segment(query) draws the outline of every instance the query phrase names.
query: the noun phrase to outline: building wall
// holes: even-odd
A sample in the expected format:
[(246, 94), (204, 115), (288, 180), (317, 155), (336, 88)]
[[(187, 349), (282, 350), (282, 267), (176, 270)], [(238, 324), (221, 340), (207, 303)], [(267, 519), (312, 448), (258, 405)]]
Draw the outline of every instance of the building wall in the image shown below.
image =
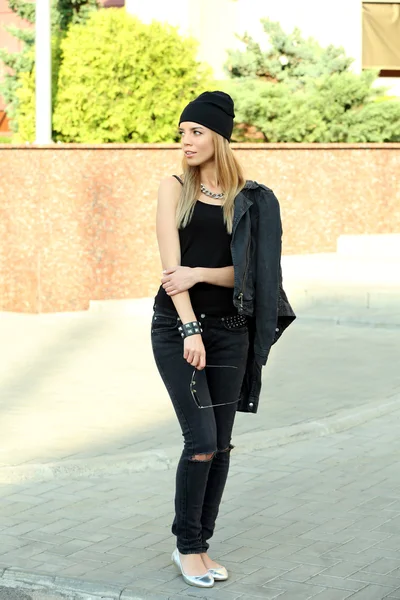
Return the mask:
[(224, 78), (223, 65), (226, 60), (226, 49), (233, 47), (237, 44), (234, 33), (237, 27), (237, 11), (236, 0), (181, 0), (154, 0), (150, 2), (144, 2), (140, 0), (126, 0), (126, 8), (128, 12), (136, 16), (145, 23), (150, 23), (153, 19), (170, 24), (177, 27), (180, 34), (194, 37), (199, 43), (198, 59), (212, 66), (216, 79)]
[[(348, 56), (354, 58), (353, 69), (357, 72), (361, 72), (362, 46), (362, 0), (336, 0), (330, 4), (319, 0), (281, 0), (277, 2), (273, 0), (233, 0), (193, 0), (154, 0), (146, 3), (141, 0), (126, 0), (127, 10), (145, 22), (149, 22), (153, 19), (168, 22), (178, 27), (181, 34), (192, 34), (199, 42), (199, 58), (212, 66), (216, 79), (227, 77), (223, 70), (223, 65), (227, 59), (227, 50), (242, 47), (235, 35), (247, 32), (260, 42), (265, 44), (265, 36), (260, 22), (261, 18), (267, 17), (275, 21), (279, 21), (286, 31), (291, 31), (297, 26), (306, 37), (311, 36), (317, 39), (323, 47), (328, 45), (343, 46)], [(379, 79), (377, 83), (390, 86), (390, 93), (400, 94), (400, 79)]]
[[(0, 183), (0, 311), (44, 312), (86, 310), (91, 300), (147, 297), (156, 293), (159, 282), (161, 267), (158, 254), (155, 230), (156, 197), (159, 180), (166, 175), (180, 172), (181, 152), (178, 145), (114, 145), (94, 146), (58, 144), (50, 147), (0, 146), (0, 162), (3, 174)], [(400, 144), (370, 145), (293, 145), (247, 145), (232, 145), (244, 167), (247, 177), (264, 183), (273, 189), (280, 201), (284, 231), (283, 250), (286, 255), (335, 251), (338, 235), (346, 234), (400, 233), (400, 189), (397, 182), (400, 169)]]
[(257, 30), (258, 35), (262, 35), (262, 28), (258, 21), (265, 16), (275, 21), (279, 21), (285, 30), (291, 31), (297, 26), (305, 37), (311, 36), (315, 38), (324, 46), (331, 44), (344, 47), (347, 54), (355, 58), (354, 69), (361, 70), (361, 0), (336, 0), (332, 3), (322, 2), (318, 0), (281, 0), (277, 2), (273, 0), (265, 0), (261, 3), (257, 0), (238, 0), (237, 4), (238, 12), (238, 26), (242, 30)]

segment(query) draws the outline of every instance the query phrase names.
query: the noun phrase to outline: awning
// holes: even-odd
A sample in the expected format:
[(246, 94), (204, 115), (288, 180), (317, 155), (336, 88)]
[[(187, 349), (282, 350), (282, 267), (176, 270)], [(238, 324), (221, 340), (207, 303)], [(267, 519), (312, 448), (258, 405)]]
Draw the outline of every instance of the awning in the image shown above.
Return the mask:
[(363, 68), (378, 68), (382, 70), (400, 70), (400, 2), (378, 2), (373, 3), (371, 2), (363, 2), (362, 11), (362, 19), (363, 41), (362, 62)]

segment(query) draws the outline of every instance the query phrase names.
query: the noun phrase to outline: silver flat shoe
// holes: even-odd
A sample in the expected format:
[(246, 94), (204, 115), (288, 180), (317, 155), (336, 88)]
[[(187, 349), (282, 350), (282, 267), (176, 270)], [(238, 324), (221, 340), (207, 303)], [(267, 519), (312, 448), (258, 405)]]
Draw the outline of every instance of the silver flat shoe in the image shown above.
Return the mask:
[(214, 586), (214, 579), (210, 572), (200, 576), (192, 576), (186, 575), (181, 564), (180, 557), (178, 549), (175, 549), (172, 554), (171, 559), (173, 563), (180, 571), (185, 582), (189, 585), (197, 587), (206, 588), (210, 588)]
[(210, 569), (208, 570), (209, 574), (213, 577), (215, 581), (226, 581), (228, 578), (228, 572), (226, 568), (224, 567), (220, 567), (218, 568)]

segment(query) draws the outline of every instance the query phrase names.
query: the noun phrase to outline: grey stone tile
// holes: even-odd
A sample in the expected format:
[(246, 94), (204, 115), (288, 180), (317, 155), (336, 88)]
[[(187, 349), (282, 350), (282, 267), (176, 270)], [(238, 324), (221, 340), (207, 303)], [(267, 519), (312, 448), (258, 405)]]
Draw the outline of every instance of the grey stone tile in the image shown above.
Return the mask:
[(351, 561), (344, 560), (332, 566), (327, 568), (324, 572), (325, 575), (337, 577), (347, 577), (356, 574), (365, 566), (364, 561), (356, 562), (352, 559)]
[(379, 585), (386, 585), (390, 586), (394, 588), (400, 587), (400, 578), (398, 577), (392, 576), (392, 574), (388, 574), (384, 575), (375, 573), (368, 573), (361, 570), (356, 573), (349, 576), (349, 579), (366, 583), (371, 583)]
[(242, 547), (222, 555), (221, 553), (220, 558), (222, 560), (227, 560), (233, 562), (241, 562), (250, 559), (255, 556), (262, 554), (262, 550), (258, 549), (245, 547)]
[(330, 588), (342, 589), (352, 591), (354, 592), (366, 587), (365, 582), (362, 582), (351, 579), (345, 579), (338, 577), (329, 576), (323, 573), (311, 578), (308, 581), (309, 584), (316, 585), (323, 587)]
[(234, 591), (235, 590), (230, 591), (221, 588), (216, 583), (213, 588), (209, 588), (206, 590), (202, 590), (198, 588), (189, 588), (179, 594), (179, 598), (200, 598), (203, 600), (206, 598), (212, 600), (236, 600), (243, 597), (243, 600), (247, 600), (248, 597), (245, 598), (242, 594)]
[(108, 539), (110, 536), (105, 533), (96, 533), (82, 530), (78, 527), (76, 528), (72, 528), (65, 531), (60, 532), (59, 535), (68, 539), (78, 539), (84, 541), (95, 543)]
[(309, 557), (319, 556), (337, 549), (338, 548), (342, 549), (342, 545), (333, 543), (318, 541), (299, 550), (292, 557), (292, 559), (303, 559)]
[(79, 562), (68, 557), (60, 556), (47, 551), (48, 552), (42, 552), (34, 555), (34, 559), (35, 561), (46, 564), (50, 563), (51, 564), (57, 565), (61, 568), (67, 567), (74, 563)]
[[(33, 542), (17, 548), (15, 548), (6, 554), (8, 560), (15, 558), (29, 558), (33, 557), (36, 561), (36, 556), (45, 551), (51, 550), (52, 546), (49, 544), (41, 542)], [(5, 556), (4, 554), (0, 556), (4, 560)]]
[(267, 584), (278, 577), (282, 576), (284, 573), (281, 569), (273, 568), (269, 568), (268, 566), (258, 570), (246, 576), (242, 575), (240, 579), (241, 583), (245, 584), (262, 585)]
[(232, 586), (228, 586), (224, 589), (230, 592), (230, 588), (234, 589), (235, 592), (240, 593), (247, 599), (251, 595), (257, 598), (263, 598), (269, 600), (273, 600), (281, 595), (284, 591), (282, 588), (280, 589), (276, 587), (268, 586), (260, 586), (249, 584), (244, 584), (240, 582), (239, 583), (235, 582)]
[(281, 579), (286, 579), (290, 581), (305, 582), (316, 575), (321, 573), (325, 573), (325, 568), (318, 565), (308, 565), (304, 564), (293, 569), (284, 574), (279, 575)]
[[(222, 553), (225, 548), (229, 548), (233, 551), (239, 547), (247, 547), (263, 551), (267, 551), (272, 548), (279, 546), (279, 543), (276, 541), (271, 541), (267, 538), (257, 540), (253, 538), (246, 538), (245, 535), (246, 534), (233, 537), (228, 540), (228, 543), (224, 542), (220, 544), (220, 550), (217, 551)], [(214, 549), (216, 546), (213, 541), (212, 548), (214, 553)]]
[(390, 592), (386, 597), (385, 595), (385, 599), (387, 598), (398, 599), (396, 600), (400, 599), (400, 588), (399, 588), (395, 590)]
[(280, 600), (308, 600), (312, 598), (316, 598), (319, 594), (317, 593), (322, 591), (322, 588), (315, 587), (314, 589), (308, 589), (306, 590), (302, 589), (286, 591), (281, 595), (279, 597)]
[(48, 544), (52, 546), (56, 546), (61, 545), (66, 542), (66, 538), (61, 534), (54, 534), (44, 533), (40, 530), (35, 530), (29, 532), (18, 538), (22, 542), (26, 544), (30, 544), (34, 541), (41, 542)]
[(399, 560), (392, 559), (388, 558), (383, 558), (363, 568), (363, 571), (367, 573), (374, 573), (386, 575), (396, 571), (400, 572), (400, 552), (399, 555)]
[(41, 523), (37, 522), (26, 521), (3, 530), (3, 533), (7, 535), (16, 536), (24, 535), (25, 534), (38, 529), (41, 527)]
[(351, 597), (352, 600), (381, 600), (387, 597), (388, 593), (396, 590), (390, 590), (390, 588), (381, 586), (373, 585), (369, 585), (352, 596)]
[[(158, 534), (154, 533), (145, 533), (130, 541), (126, 545), (126, 547), (141, 548), (150, 548), (150, 546), (152, 550), (157, 550), (160, 543), (166, 541), (168, 541), (172, 553), (176, 539), (172, 538), (172, 534), (166, 535), (162, 533)], [(123, 542), (120, 544), (123, 545)]]
[[(152, 591), (162, 593), (172, 594), (176, 594), (187, 591), (187, 585), (180, 576), (179, 578), (169, 581), (160, 583), (159, 581), (158, 584)], [(204, 594), (204, 589), (203, 592)]]
[(45, 526), (40, 529), (44, 533), (58, 533), (67, 530), (80, 524), (80, 522), (76, 520), (66, 519), (60, 519), (60, 520)]
[(32, 571), (39, 570), (42, 563), (38, 560), (33, 559), (24, 557), (18, 557), (12, 556), (14, 557), (9, 558), (7, 554), (3, 554), (5, 555), (0, 556), (0, 561), (3, 566), (8, 568), (13, 567), (17, 567), (26, 570), (30, 570)]
[(1, 548), (6, 547), (20, 548), (20, 547), (29, 545), (30, 544), (30, 540), (26, 540), (3, 534), (0, 534), (0, 555), (1, 553)]
[(345, 600), (349, 598), (353, 595), (353, 592), (343, 590), (333, 589), (325, 589), (315, 596), (315, 600)]
[(92, 581), (97, 581), (119, 586), (123, 587), (127, 585), (132, 584), (133, 578), (131, 575), (124, 573), (118, 573), (111, 571), (103, 567), (99, 567), (98, 564), (96, 569), (88, 571), (85, 576), (85, 580)]

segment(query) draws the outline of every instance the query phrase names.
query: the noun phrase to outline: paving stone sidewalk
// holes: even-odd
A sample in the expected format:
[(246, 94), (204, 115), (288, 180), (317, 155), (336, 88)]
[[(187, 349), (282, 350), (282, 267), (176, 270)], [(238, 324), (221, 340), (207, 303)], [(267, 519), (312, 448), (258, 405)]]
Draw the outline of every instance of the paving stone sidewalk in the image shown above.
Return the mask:
[[(400, 440), (398, 434), (400, 414), (400, 374), (395, 357), (399, 355), (399, 335), (397, 330), (343, 327), (297, 322), (274, 348), (264, 381), (260, 414), (237, 416), (231, 472), (211, 552), (231, 570), (230, 581), (218, 583), (208, 592), (186, 587), (169, 562), (174, 540), (170, 532), (175, 462), (181, 437), (168, 399), (152, 362), (148, 322), (142, 316), (88, 315), (1, 316), (1, 330), (0, 511), (0, 587), (17, 583), (86, 594), (93, 598), (167, 600), (196, 597), (224, 600), (270, 598), (294, 600), (318, 597), (323, 600), (400, 598)], [(170, 447), (170, 460), (146, 470), (134, 470), (146, 453), (155, 455)], [(283, 435), (297, 426), (309, 432), (300, 442)], [(283, 434), (270, 446), (269, 439), (277, 432)], [(353, 415), (353, 421), (340, 420), (342, 414)]]
[[(6, 315), (0, 315), (0, 410), (0, 482), (19, 480), (18, 466), (24, 478), (37, 471), (41, 477), (45, 469), (69, 470), (90, 462), (124, 465), (128, 457), (140, 453), (153, 453), (156, 462), (163, 449), (181, 444), (181, 434), (168, 396), (154, 364), (150, 345), (149, 314), (127, 315), (81, 313), (61, 315)], [(393, 369), (393, 358), (399, 351), (399, 329), (335, 327), (328, 323), (303, 323), (299, 317), (272, 349), (264, 379), (260, 409), (257, 415), (238, 415), (234, 435), (248, 435), (250, 445), (254, 435), (264, 438), (264, 432), (304, 423), (316, 422), (341, 410), (357, 411), (372, 401), (384, 403), (400, 389), (400, 370)]]
[[(270, 599), (293, 600), (317, 597), (323, 600), (400, 598), (400, 443), (398, 432), (400, 421), (400, 399), (398, 410), (348, 431), (247, 454), (241, 447), (232, 455), (233, 465), (212, 547), (213, 554), (230, 569), (230, 579), (205, 592), (187, 587), (169, 563), (173, 540), (169, 530), (173, 489), (173, 472), (164, 471), (86, 478), (73, 478), (15, 485), (2, 490), (1, 504), (0, 565), (4, 568), (12, 566), (48, 576), (47, 585), (64, 586), (104, 594), (103, 598), (137, 598), (161, 600), (195, 597), (225, 600), (266, 598)], [(3, 578), (16, 577), (15, 570), (6, 570)]]

